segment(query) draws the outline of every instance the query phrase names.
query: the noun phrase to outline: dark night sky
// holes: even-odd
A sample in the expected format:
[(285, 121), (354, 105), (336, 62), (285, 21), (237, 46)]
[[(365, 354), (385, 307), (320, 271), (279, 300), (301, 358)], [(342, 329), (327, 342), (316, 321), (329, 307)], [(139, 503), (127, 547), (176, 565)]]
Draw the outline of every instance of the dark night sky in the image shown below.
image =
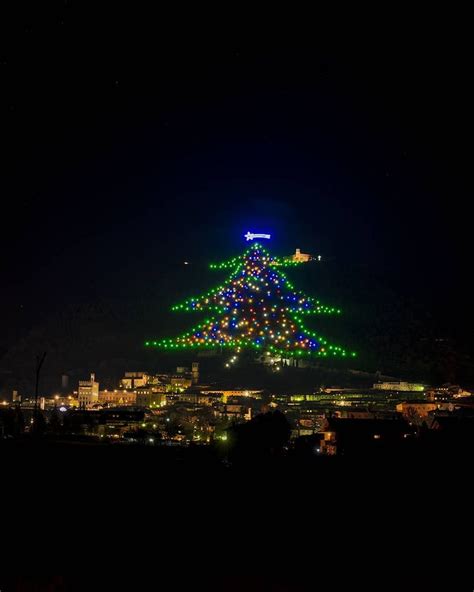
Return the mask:
[[(366, 35), (360, 30), (331, 32), (320, 25), (302, 30), (297, 21), (248, 31), (233, 19), (214, 27), (204, 16), (187, 15), (186, 22), (170, 15), (85, 10), (73, 1), (33, 13), (3, 15), (0, 50), (2, 177), (1, 271), (0, 346), (5, 351), (46, 316), (72, 303), (118, 296), (133, 304), (153, 284), (156, 297), (168, 303), (174, 298), (173, 285), (159, 286), (169, 267), (190, 259), (195, 265), (239, 252), (245, 230), (273, 232), (272, 248), (281, 255), (299, 247), (308, 252), (322, 252), (333, 265), (365, 279), (372, 277), (390, 287), (394, 295), (430, 312), (432, 328), (467, 345), (473, 328), (468, 281), (470, 270), (472, 224), (465, 201), (470, 194), (472, 128), (469, 45), (463, 31), (443, 17), (434, 23), (403, 18)], [(340, 304), (352, 298), (348, 293), (338, 295)], [(180, 295), (199, 291), (181, 286)]]

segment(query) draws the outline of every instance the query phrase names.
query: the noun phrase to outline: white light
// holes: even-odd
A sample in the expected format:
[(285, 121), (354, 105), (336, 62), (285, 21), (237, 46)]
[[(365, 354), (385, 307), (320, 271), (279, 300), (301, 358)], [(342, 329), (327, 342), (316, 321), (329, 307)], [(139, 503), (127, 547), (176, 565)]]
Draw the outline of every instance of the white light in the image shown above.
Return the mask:
[(254, 240), (255, 238), (259, 238), (270, 239), (272, 235), (268, 234), (264, 234), (254, 233), (247, 232), (244, 236), (245, 237), (247, 241)]

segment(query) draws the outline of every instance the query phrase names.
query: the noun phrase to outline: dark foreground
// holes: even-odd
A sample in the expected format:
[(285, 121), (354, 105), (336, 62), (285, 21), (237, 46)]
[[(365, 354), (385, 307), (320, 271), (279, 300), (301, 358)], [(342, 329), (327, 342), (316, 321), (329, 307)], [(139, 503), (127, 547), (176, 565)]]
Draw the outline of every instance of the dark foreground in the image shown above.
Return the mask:
[[(336, 577), (363, 577), (366, 587), (380, 568), (393, 581), (401, 579), (400, 589), (436, 589), (430, 586), (446, 569), (458, 578), (467, 570), (469, 582), (471, 561), (463, 557), (470, 547), (462, 542), (470, 536), (472, 520), (472, 460), (471, 451), (408, 451), (365, 458), (347, 457), (290, 456), (242, 461), (231, 466), (209, 447), (184, 448), (176, 447), (126, 446), (35, 441), (1, 441), (3, 504), (15, 518), (7, 539), (25, 545), (46, 558), (54, 553), (75, 565), (85, 548), (101, 559), (98, 563), (108, 569), (110, 556), (124, 572), (108, 572), (106, 583), (98, 576), (92, 580), (81, 570), (63, 578), (61, 587), (17, 587), (14, 580), (5, 579), (0, 590), (70, 591), (120, 589), (149, 590), (148, 578), (161, 585), (150, 589), (171, 589), (163, 583), (170, 576), (173, 581), (172, 589), (267, 590), (315, 590), (332, 571), (354, 562), (358, 573), (342, 569)], [(129, 577), (126, 570), (138, 560), (139, 569)], [(447, 589), (470, 589), (451, 582)], [(200, 567), (197, 572), (189, 567), (196, 562)]]

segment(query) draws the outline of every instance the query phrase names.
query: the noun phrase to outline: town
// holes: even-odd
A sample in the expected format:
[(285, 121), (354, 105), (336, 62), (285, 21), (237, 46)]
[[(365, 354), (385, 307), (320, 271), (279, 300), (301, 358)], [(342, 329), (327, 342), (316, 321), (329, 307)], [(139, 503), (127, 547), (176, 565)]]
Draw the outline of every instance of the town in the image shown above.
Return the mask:
[(282, 414), (288, 424), (288, 441), (284, 443), (284, 451), (305, 450), (314, 455), (348, 455), (401, 449), (419, 440), (439, 436), (452, 440), (471, 433), (474, 422), (474, 396), (456, 384), (437, 387), (401, 381), (378, 382), (367, 388), (319, 387), (310, 392), (295, 394), (275, 393), (268, 389), (244, 388), (225, 383), (207, 384), (200, 376), (199, 361), (189, 367), (179, 366), (174, 373), (125, 372), (116, 389), (101, 389), (99, 378), (93, 373), (88, 379), (80, 380), (74, 390), (69, 390), (67, 376), (63, 376), (61, 392), (50, 396), (24, 397), (14, 390), (11, 401), (4, 400), (0, 408), (0, 436), (4, 439), (27, 437), (35, 433), (58, 440), (152, 446), (196, 446), (225, 445), (240, 425), (258, 421), (258, 417)]

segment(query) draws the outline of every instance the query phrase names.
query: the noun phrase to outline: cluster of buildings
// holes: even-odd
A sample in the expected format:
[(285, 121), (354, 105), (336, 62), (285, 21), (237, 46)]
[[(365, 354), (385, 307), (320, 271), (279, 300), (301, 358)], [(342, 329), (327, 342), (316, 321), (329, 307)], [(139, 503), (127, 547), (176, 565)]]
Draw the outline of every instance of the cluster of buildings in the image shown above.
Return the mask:
[(99, 384), (95, 379), (95, 375), (91, 374), (90, 380), (79, 381), (78, 390), (73, 394), (78, 396), (71, 399), (77, 400), (77, 405), (82, 408), (95, 408), (102, 406), (132, 405), (158, 407), (166, 404), (166, 394), (181, 393), (199, 381), (199, 363), (192, 363), (192, 368), (178, 367), (175, 374), (160, 374), (154, 375), (143, 372), (126, 372), (124, 376), (120, 381), (118, 389), (108, 390), (109, 389), (100, 390)]
[(408, 444), (430, 430), (442, 430), (449, 426), (456, 425), (459, 429), (467, 425), (474, 435), (474, 398), (472, 393), (454, 385), (432, 388), (422, 384), (403, 382), (378, 382), (370, 389), (357, 389), (325, 388), (311, 394), (291, 396), (283, 402), (287, 415), (292, 418), (293, 438), (306, 438), (314, 444), (314, 450), (319, 454), (333, 455), (338, 454), (355, 454), (362, 451), (392, 448)]
[[(127, 442), (142, 441), (147, 444), (168, 443), (210, 443), (216, 439), (225, 440), (227, 428), (234, 423), (248, 421), (256, 414), (262, 411), (262, 391), (255, 390), (217, 389), (194, 384), (192, 376), (188, 378), (189, 385), (185, 387), (183, 383), (159, 385), (149, 382), (142, 385), (135, 384), (135, 379), (141, 380), (137, 373), (127, 373), (125, 379), (132, 378), (131, 374), (135, 374), (133, 384), (124, 385), (114, 393), (118, 398), (113, 401), (104, 397), (98, 397), (96, 402), (84, 398), (79, 395), (82, 391), (80, 386), (78, 398), (83, 403), (67, 408), (62, 416), (63, 424), (68, 432)], [(96, 382), (91, 379), (86, 386), (86, 398)]]
[[(474, 419), (474, 396), (457, 386), (430, 388), (425, 385), (405, 382), (380, 382), (367, 389), (341, 388), (321, 388), (311, 393), (293, 394), (276, 394), (262, 390), (229, 388), (223, 385), (206, 385), (199, 382), (199, 363), (193, 363), (191, 367), (178, 367), (173, 374), (152, 374), (144, 372), (126, 372), (114, 390), (101, 389), (93, 373), (88, 380), (80, 380), (77, 389), (69, 394), (39, 399), (39, 406), (51, 422), (53, 417), (64, 433), (92, 436), (118, 442), (140, 441), (148, 444), (167, 443), (208, 443), (218, 440), (226, 440), (228, 428), (234, 424), (248, 421), (260, 413), (276, 409), (284, 413), (290, 424), (293, 443), (307, 439), (318, 454), (346, 454), (352, 447), (372, 445), (381, 446), (409, 440), (417, 437), (421, 429), (438, 430), (446, 426), (449, 418)], [(23, 401), (15, 392), (12, 408), (20, 408), (27, 418), (26, 427), (34, 405), (32, 400)]]
[[(152, 374), (145, 372), (126, 372), (118, 382), (116, 389), (103, 389), (93, 373), (88, 380), (80, 380), (77, 389), (67, 394), (59, 394), (49, 397), (38, 397), (38, 407), (49, 422), (53, 416), (60, 423), (63, 433), (91, 436), (119, 441), (143, 440), (147, 443), (168, 442), (193, 442), (210, 443), (215, 437), (226, 440), (225, 429), (235, 422), (246, 422), (262, 410), (262, 391), (253, 389), (219, 388), (214, 386), (199, 384), (199, 365), (196, 361), (189, 367), (178, 367), (174, 373)], [(35, 401), (31, 399), (23, 399), (15, 391), (11, 407), (20, 409), (25, 416), (27, 430), (33, 416)]]

